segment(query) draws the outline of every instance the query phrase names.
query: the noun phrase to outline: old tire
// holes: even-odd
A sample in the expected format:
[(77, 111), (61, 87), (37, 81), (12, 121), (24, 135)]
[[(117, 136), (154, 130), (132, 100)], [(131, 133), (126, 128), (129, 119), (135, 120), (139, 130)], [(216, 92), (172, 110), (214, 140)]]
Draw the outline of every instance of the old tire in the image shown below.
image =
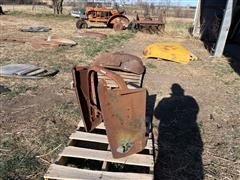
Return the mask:
[(88, 26), (86, 22), (87, 21), (82, 20), (78, 20), (76, 23), (77, 30), (78, 29), (86, 29)]
[(117, 24), (116, 22), (113, 26), (113, 29), (116, 31), (122, 31), (124, 28), (123, 24), (119, 22)]

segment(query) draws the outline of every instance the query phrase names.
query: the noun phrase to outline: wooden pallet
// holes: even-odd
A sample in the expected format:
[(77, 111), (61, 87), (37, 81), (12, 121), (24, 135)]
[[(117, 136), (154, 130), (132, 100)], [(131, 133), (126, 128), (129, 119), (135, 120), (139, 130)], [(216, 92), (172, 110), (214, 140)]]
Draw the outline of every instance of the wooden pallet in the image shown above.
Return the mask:
[[(47, 172), (44, 177), (46, 179), (65, 179), (69, 180), (78, 179), (100, 179), (104, 180), (117, 179), (153, 179), (153, 168), (154, 164), (153, 151), (153, 145), (151, 137), (147, 143), (145, 150), (137, 154), (132, 155), (125, 158), (116, 159), (112, 158), (112, 155), (109, 146), (104, 125), (100, 124), (94, 131), (90, 133), (84, 132), (82, 121), (79, 125), (78, 130), (71, 135), (68, 145), (59, 156), (58, 160), (53, 164), (51, 164)], [(115, 168), (117, 167), (121, 167), (120, 169)]]

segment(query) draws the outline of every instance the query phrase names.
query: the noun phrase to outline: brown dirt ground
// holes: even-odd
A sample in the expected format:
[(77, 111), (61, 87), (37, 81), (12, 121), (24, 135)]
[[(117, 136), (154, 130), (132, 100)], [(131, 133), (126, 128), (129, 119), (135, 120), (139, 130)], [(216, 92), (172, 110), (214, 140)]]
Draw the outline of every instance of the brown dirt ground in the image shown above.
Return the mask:
[[(157, 149), (157, 162), (155, 172), (157, 178), (166, 179), (204, 179), (238, 179), (240, 174), (240, 149), (239, 145), (240, 139), (240, 76), (234, 72), (226, 58), (211, 58), (200, 42), (188, 36), (186, 32), (186, 27), (191, 20), (170, 19), (164, 36), (145, 34), (139, 32), (132, 38), (126, 42), (114, 46), (112, 51), (121, 51), (142, 57), (147, 69), (143, 84), (148, 90), (150, 95), (156, 94), (154, 125), (155, 142)], [(74, 130), (80, 118), (74, 91), (69, 87), (72, 80), (71, 67), (76, 64), (88, 64), (92, 60), (81, 52), (81, 40), (74, 38), (80, 45), (70, 48), (62, 48), (50, 50), (36, 50), (31, 48), (29, 44), (0, 43), (0, 64), (13, 63), (31, 63), (43, 66), (53, 66), (60, 68), (60, 72), (56, 77), (37, 81), (5, 78), (0, 78), (0, 84), (10, 88), (12, 92), (0, 94), (0, 157), (0, 168), (2, 178), (19, 179), (35, 179), (42, 176), (49, 165), (67, 142), (68, 137)], [(0, 25), (1, 36), (9, 35), (28, 38), (35, 37), (45, 37), (51, 34), (55, 34), (70, 38), (75, 31), (75, 20), (71, 18), (62, 18), (56, 17), (52, 18), (21, 15), (0, 16)], [(144, 59), (142, 53), (145, 46), (154, 42), (180, 42), (200, 58), (185, 65), (154, 59)], [(194, 104), (199, 107), (198, 112), (188, 111), (195, 114), (193, 120), (194, 126), (189, 129), (195, 129), (194, 133), (181, 127), (168, 125), (157, 119), (162, 119), (158, 112), (162, 106), (173, 108), (179, 101), (185, 103), (185, 101), (195, 99)], [(47, 33), (27, 33), (19, 32), (18, 28), (30, 24), (42, 24), (50, 26), (54, 29)], [(170, 96), (172, 85), (176, 83), (180, 85), (187, 96), (174, 98)], [(116, 35), (111, 29), (93, 29), (96, 31)], [(182, 110), (178, 103), (177, 109)], [(185, 106), (190, 106), (187, 101)], [(170, 111), (170, 116), (175, 113)], [(182, 113), (183, 116), (188, 114)]]
[[(146, 87), (151, 95), (156, 94), (157, 98), (155, 104), (154, 133), (163, 135), (156, 139), (159, 149), (159, 153), (158, 162), (160, 167), (155, 171), (160, 179), (201, 179), (201, 173), (204, 173), (204, 179), (235, 179), (239, 178), (239, 162), (240, 112), (239, 106), (240, 102), (239, 97), (240, 79), (238, 74), (233, 71), (225, 58), (220, 59), (208, 58), (209, 55), (199, 41), (189, 38), (158, 37), (154, 35), (147, 36), (139, 33), (136, 38), (132, 39), (121, 48), (121, 51), (127, 52), (143, 58), (142, 51), (145, 46), (151, 43), (158, 42), (180, 42), (201, 59), (193, 61), (186, 65), (179, 64), (171, 62), (154, 59), (144, 59), (147, 69), (144, 81), (144, 87)], [(194, 98), (199, 106), (199, 111), (197, 115), (196, 122), (200, 136), (196, 141), (200, 144), (193, 144), (198, 152), (191, 154), (193, 152), (187, 148), (191, 146), (189, 135), (194, 139), (196, 135), (184, 130), (180, 132), (185, 134), (186, 137), (170, 141), (168, 136), (173, 136), (176, 138), (180, 136), (174, 129), (165, 128), (164, 125), (159, 125), (159, 118), (156, 114), (160, 111), (158, 104), (164, 98), (170, 98), (171, 88), (174, 83), (179, 84), (185, 90), (185, 94)], [(203, 172), (195, 172), (193, 166), (201, 164), (202, 161)], [(173, 104), (165, 106), (171, 109), (177, 106), (178, 100), (173, 98)], [(194, 160), (194, 163), (189, 162), (193, 156), (198, 156), (203, 160)], [(174, 164), (171, 166), (163, 163)], [(178, 121), (185, 119), (180, 117)], [(200, 149), (201, 143), (203, 146), (201, 151)], [(185, 149), (184, 145), (190, 146)], [(164, 134), (160, 133), (165, 130)], [(197, 170), (202, 169), (198, 167)], [(182, 103), (188, 104), (183, 101)]]

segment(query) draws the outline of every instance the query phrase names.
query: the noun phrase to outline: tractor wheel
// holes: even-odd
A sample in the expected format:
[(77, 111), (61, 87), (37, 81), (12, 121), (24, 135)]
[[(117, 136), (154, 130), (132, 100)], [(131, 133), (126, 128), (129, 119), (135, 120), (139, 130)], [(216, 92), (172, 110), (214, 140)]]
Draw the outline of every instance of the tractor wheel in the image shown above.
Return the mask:
[(89, 25), (85, 22), (87, 21), (82, 20), (78, 20), (76, 23), (77, 30), (78, 29), (86, 29), (88, 26)]
[(110, 27), (114, 28), (115, 31), (114, 25), (115, 26), (118, 32), (119, 29), (122, 30), (128, 27), (129, 23), (129, 20), (125, 17), (112, 17), (109, 19), (109, 22), (107, 24), (108, 27)]
[(124, 28), (123, 24), (120, 22), (118, 22), (113, 25), (113, 29), (116, 31), (122, 31)]

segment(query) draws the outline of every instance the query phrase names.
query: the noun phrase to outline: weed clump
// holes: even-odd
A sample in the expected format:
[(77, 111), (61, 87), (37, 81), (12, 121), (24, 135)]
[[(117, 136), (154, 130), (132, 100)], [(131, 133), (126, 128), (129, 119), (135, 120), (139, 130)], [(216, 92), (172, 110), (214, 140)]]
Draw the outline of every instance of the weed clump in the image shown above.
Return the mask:
[(106, 52), (113, 47), (120, 43), (129, 39), (133, 37), (135, 35), (132, 33), (120, 33), (122, 34), (115, 35), (111, 35), (106, 39), (102, 41), (95, 41), (87, 39), (83, 40), (83, 43), (82, 41), (84, 47), (83, 47), (82, 51), (85, 55), (85, 56), (89, 57), (93, 57), (97, 55), (98, 53), (102, 52)]

